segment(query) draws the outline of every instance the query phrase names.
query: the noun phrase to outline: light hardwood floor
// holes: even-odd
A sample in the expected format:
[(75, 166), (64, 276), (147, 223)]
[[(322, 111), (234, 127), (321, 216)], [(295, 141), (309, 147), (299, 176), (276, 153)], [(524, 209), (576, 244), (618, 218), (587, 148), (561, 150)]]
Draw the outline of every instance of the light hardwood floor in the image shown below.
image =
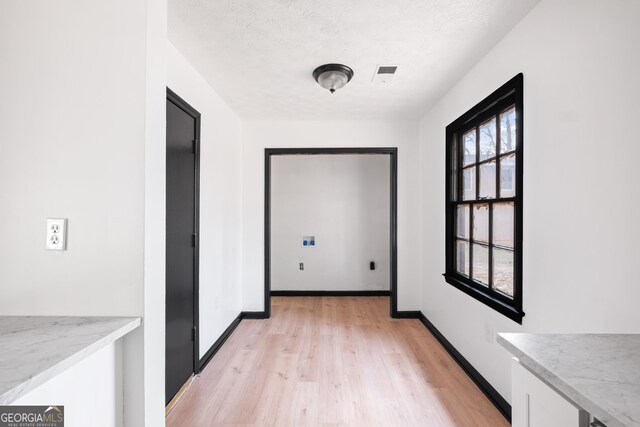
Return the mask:
[(273, 297), (272, 302), (272, 317), (268, 320), (243, 320), (238, 327), (167, 417), (167, 427), (234, 426), (400, 426), (505, 426), (509, 424), (420, 322), (412, 319), (390, 319), (389, 314), (389, 298), (382, 297)]

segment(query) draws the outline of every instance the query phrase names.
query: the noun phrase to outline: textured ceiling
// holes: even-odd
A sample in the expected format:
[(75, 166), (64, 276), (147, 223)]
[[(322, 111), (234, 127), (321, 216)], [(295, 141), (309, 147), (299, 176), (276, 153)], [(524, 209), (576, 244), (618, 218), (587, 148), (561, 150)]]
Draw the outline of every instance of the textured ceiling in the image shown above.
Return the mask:
[[(415, 119), (426, 111), (526, 14), (540, 0), (193, 0), (169, 0), (169, 39), (209, 82), (238, 115), (246, 119), (305, 120), (344, 119)], [(314, 81), (311, 74), (317, 66), (332, 62), (343, 63), (354, 69), (355, 76), (347, 86), (332, 95)], [(386, 84), (371, 82), (377, 64), (399, 66), (394, 80)]]

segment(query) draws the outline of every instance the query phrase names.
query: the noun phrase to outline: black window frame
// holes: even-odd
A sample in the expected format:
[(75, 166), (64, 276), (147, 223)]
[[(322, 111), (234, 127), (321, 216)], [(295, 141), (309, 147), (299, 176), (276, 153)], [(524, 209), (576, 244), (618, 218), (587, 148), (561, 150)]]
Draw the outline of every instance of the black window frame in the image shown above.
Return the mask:
[[(525, 314), (522, 307), (523, 301), (522, 276), (523, 194), (523, 74), (521, 72), (446, 127), (446, 142), (445, 211), (446, 217), (445, 238), (446, 246), (445, 281), (481, 302), (520, 324)], [(469, 216), (473, 218), (473, 204), (504, 202), (514, 202), (514, 229), (513, 266), (514, 270), (513, 287), (513, 298), (480, 283), (457, 272), (456, 267), (457, 216), (456, 207), (461, 204), (469, 204)], [(459, 148), (464, 134), (486, 122), (497, 116), (496, 131), (497, 139), (495, 162), (496, 160), (496, 198), (462, 200), (462, 154)], [(515, 197), (500, 198), (498, 193), (500, 176), (499, 162), (504, 153), (501, 153), (498, 141), (500, 137), (499, 115), (515, 104), (516, 128)], [(478, 176), (481, 162), (480, 160), (478, 135), (476, 133), (476, 177), (475, 181), (476, 195), (480, 194)], [(489, 219), (489, 246), (492, 242), (492, 217), (490, 208)], [(491, 279), (493, 266), (492, 258), (489, 254), (489, 276)], [(470, 228), (469, 245), (471, 249), (473, 236)], [(468, 262), (472, 269), (473, 259)], [(472, 226), (471, 218), (468, 226)]]

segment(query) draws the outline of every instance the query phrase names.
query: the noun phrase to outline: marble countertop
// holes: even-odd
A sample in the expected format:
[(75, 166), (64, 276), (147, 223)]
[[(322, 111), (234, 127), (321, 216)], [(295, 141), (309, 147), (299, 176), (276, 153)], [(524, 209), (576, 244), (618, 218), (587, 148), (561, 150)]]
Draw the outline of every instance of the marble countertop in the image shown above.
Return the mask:
[(136, 328), (141, 324), (140, 318), (130, 317), (56, 317), (0, 316), (0, 405), (9, 404), (35, 388)]
[(551, 334), (503, 333), (498, 335), (498, 342), (520, 360), (520, 362), (542, 379), (609, 427), (623, 427), (640, 426), (640, 334), (631, 335), (619, 334)]

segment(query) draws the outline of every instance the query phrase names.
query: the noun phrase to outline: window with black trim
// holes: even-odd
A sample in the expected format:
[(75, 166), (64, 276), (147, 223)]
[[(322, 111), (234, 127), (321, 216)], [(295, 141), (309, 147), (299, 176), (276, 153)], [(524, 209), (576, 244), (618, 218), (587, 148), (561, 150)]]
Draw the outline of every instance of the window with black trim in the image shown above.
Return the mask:
[(524, 315), (522, 308), (522, 196), (523, 156), (523, 74), (518, 74), (447, 127), (446, 132), (446, 271), (444, 275), (447, 282), (520, 324)]

